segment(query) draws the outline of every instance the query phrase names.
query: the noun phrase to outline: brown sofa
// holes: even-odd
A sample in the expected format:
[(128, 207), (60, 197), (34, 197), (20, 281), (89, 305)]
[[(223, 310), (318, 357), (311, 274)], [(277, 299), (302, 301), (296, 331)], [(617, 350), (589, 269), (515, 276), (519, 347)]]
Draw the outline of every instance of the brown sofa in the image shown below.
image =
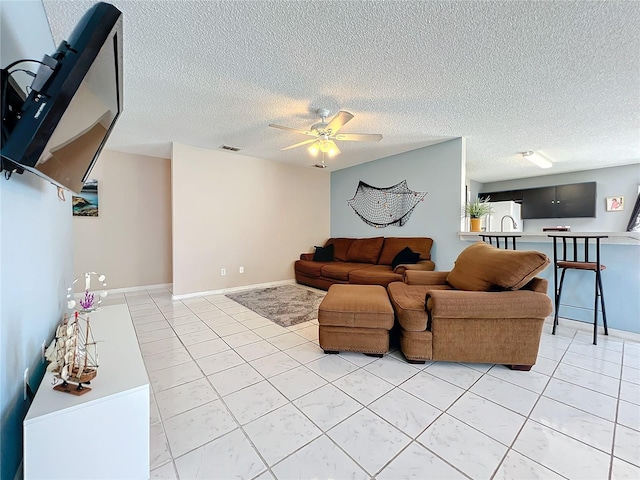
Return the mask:
[[(432, 271), (435, 267), (430, 255), (433, 239), (426, 237), (376, 237), (372, 238), (330, 238), (325, 244), (323, 248), (330, 248), (333, 252), (332, 260), (314, 261), (314, 253), (303, 253), (294, 265), (295, 278), (298, 283), (326, 290), (333, 284), (351, 284), (387, 286), (391, 282), (403, 280), (403, 275), (406, 270), (419, 270)], [(393, 268), (392, 264), (397, 255), (407, 247), (420, 256), (417, 263), (407, 264), (401, 264)]]
[(388, 293), (400, 327), (400, 347), (409, 362), (423, 363), (427, 360), (480, 363), (505, 364), (520, 370), (529, 370), (536, 361), (544, 319), (552, 313), (552, 303), (547, 294), (548, 281), (535, 276), (549, 264), (549, 259), (540, 252), (500, 250), (481, 242), (469, 247), (459, 255), (452, 272), (432, 272), (406, 271), (404, 281), (388, 284)]

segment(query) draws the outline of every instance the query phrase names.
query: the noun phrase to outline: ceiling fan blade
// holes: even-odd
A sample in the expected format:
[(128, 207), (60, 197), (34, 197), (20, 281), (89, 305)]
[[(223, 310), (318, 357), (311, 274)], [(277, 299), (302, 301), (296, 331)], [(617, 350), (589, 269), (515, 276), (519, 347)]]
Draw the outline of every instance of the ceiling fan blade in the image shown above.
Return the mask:
[(269, 124), (269, 127), (277, 128), (280, 129), (293, 132), (298, 133), (309, 136), (316, 136), (314, 133), (307, 131), (279, 125), (275, 124)]
[(307, 140), (298, 143), (281, 149), (281, 151), (284, 151), (299, 147), (305, 145), (306, 145), (314, 142), (318, 140), (314, 138), (314, 139)]
[(339, 111), (330, 122), (325, 129), (330, 135), (335, 135), (337, 131), (341, 128), (354, 117), (351, 113), (344, 111)]
[(383, 138), (381, 134), (367, 134), (349, 133), (347, 134), (338, 134), (334, 136), (335, 139), (341, 141), (379, 141)]

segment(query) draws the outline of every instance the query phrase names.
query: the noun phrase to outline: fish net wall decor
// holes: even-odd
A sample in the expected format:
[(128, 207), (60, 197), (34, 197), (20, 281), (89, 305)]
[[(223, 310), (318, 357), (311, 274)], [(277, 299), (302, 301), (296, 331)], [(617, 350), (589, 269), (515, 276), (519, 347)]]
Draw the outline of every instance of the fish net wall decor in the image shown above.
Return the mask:
[(386, 188), (374, 187), (360, 180), (354, 197), (346, 202), (364, 222), (377, 228), (382, 228), (392, 225), (403, 226), (408, 220), (413, 210), (419, 202), (423, 201), (427, 193), (414, 191), (407, 186), (407, 181), (403, 180), (397, 184)]

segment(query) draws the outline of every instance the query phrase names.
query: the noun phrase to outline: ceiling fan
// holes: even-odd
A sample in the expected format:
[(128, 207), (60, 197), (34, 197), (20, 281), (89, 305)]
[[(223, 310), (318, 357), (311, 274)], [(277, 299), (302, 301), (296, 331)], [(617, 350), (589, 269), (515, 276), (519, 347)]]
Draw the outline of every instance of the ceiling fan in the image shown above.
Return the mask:
[(343, 141), (379, 141), (383, 138), (381, 134), (337, 133), (341, 128), (354, 117), (351, 113), (344, 111), (339, 111), (327, 124), (326, 120), (330, 113), (329, 109), (321, 108), (316, 111), (322, 121), (313, 124), (309, 130), (302, 130), (274, 124), (269, 124), (270, 127), (276, 128), (302, 134), (313, 138), (283, 148), (280, 150), (284, 151), (307, 145), (309, 145), (308, 150), (314, 156), (321, 152), (331, 157), (335, 156), (341, 153), (334, 140)]

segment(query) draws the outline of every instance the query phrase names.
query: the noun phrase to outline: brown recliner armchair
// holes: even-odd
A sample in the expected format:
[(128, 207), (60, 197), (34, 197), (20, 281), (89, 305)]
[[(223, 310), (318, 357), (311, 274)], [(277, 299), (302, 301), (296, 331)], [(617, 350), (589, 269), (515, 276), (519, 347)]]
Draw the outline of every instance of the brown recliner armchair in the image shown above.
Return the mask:
[(481, 242), (469, 247), (459, 255), (452, 272), (406, 271), (404, 282), (389, 283), (388, 293), (401, 329), (400, 347), (409, 362), (423, 363), (427, 360), (504, 364), (518, 370), (529, 370), (536, 361), (544, 320), (552, 311), (552, 303), (547, 294), (548, 281), (534, 276), (549, 265), (549, 259), (541, 252), (500, 250)]

